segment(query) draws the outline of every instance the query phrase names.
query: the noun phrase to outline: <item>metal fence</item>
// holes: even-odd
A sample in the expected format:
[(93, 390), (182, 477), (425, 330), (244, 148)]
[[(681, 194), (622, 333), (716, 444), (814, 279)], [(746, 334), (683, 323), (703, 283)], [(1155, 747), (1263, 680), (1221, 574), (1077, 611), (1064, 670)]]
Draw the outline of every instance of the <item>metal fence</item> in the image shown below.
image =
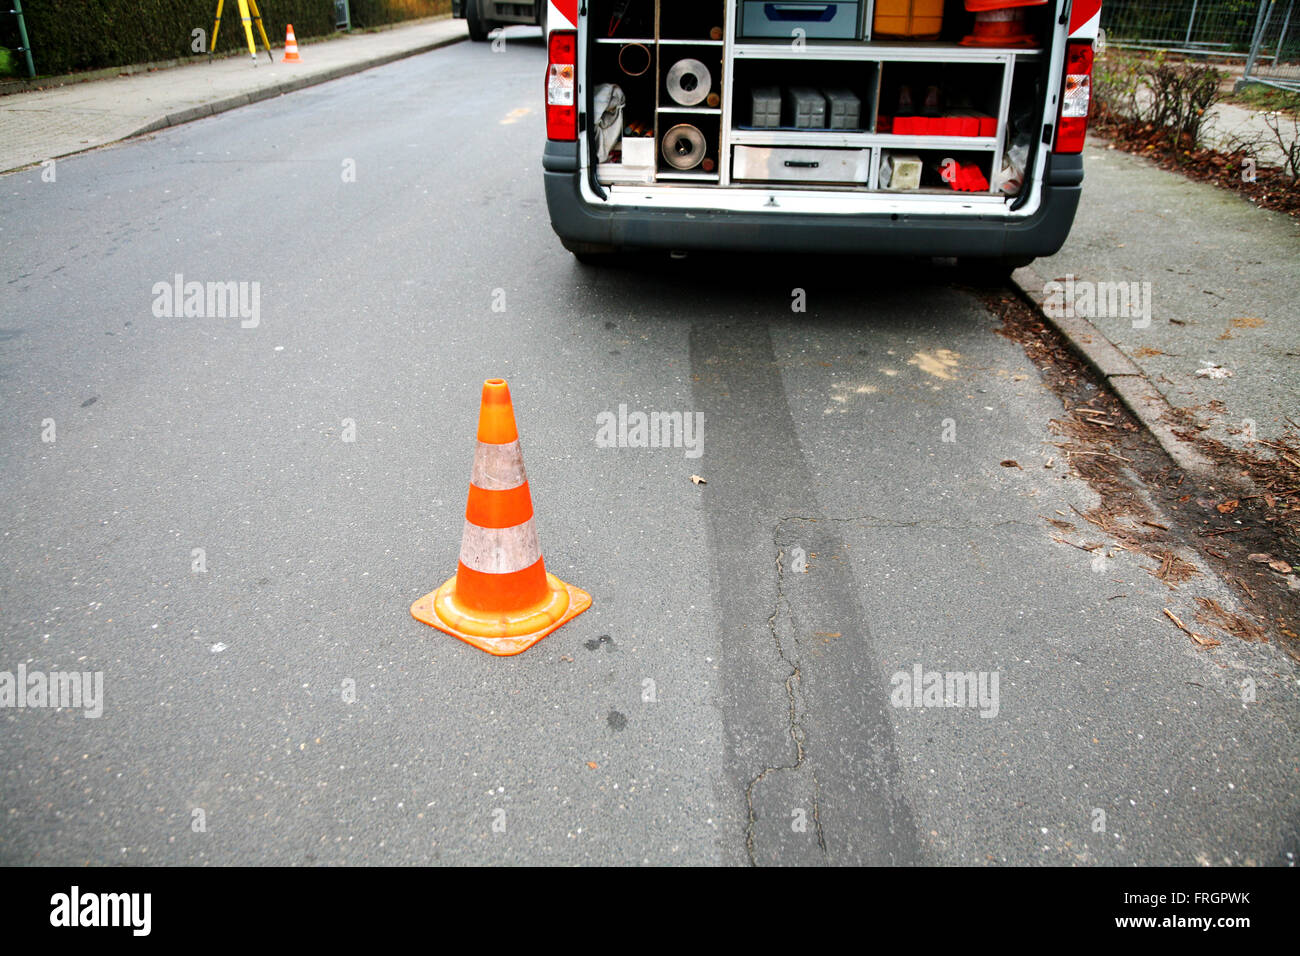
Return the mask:
[(1295, 0), (1118, 0), (1105, 0), (1102, 7), (1102, 24), (1108, 44), (1122, 48), (1165, 51), (1194, 56), (1215, 56), (1245, 61), (1245, 80), (1300, 90), (1300, 3)]
[(1169, 51), (1197, 55), (1248, 57), (1254, 41), (1261, 15), (1270, 4), (1267, 0), (1104, 0), (1102, 7), (1102, 24), (1108, 44), (1121, 47)]
[(1292, 89), (1300, 90), (1300, 11), (1295, 0), (1272, 0), (1261, 5), (1256, 33), (1247, 62), (1244, 79)]

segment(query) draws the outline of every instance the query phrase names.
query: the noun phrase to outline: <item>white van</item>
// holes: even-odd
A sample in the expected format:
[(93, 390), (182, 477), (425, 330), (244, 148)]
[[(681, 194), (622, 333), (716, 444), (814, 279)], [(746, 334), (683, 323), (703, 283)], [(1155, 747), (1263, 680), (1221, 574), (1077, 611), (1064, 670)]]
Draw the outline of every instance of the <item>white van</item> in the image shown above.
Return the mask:
[(963, 257), (1006, 268), (1059, 250), (1072, 224), (1082, 189), (1082, 159), (1101, 0), (549, 0), (545, 189), (552, 225), (565, 247), (585, 262), (633, 249), (825, 252)]

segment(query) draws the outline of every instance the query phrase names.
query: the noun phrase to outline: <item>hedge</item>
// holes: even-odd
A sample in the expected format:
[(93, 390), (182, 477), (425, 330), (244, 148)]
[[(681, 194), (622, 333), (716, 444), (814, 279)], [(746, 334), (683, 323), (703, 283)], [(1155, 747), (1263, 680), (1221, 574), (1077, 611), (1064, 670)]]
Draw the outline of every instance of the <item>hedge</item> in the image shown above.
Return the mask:
[[(46, 75), (194, 56), (192, 30), (202, 29), (210, 41), (217, 0), (28, 0), (24, 4), (26, 27), (38, 75)], [(272, 47), (283, 44), (286, 25), (292, 23), (298, 39), (334, 33), (334, 0), (259, 0), (258, 4)], [(350, 0), (353, 29), (377, 26), (450, 12), (450, 0)], [(237, 0), (225, 0), (216, 52), (228, 52), (246, 47)], [(0, 46), (16, 49), (19, 45), (16, 18), (8, 13), (9, 6), (0, 9)], [(260, 50), (261, 40), (253, 30)]]

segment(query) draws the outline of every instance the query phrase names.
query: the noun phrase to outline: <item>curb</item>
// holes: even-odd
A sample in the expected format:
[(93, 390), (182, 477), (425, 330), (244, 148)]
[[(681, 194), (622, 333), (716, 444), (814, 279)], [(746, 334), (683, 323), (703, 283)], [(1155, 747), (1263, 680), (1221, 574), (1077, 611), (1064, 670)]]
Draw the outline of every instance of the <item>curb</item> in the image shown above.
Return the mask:
[(1012, 282), (1023, 297), (1033, 305), (1041, 317), (1064, 337), (1070, 346), (1105, 382), (1180, 469), (1205, 479), (1221, 479), (1225, 478), (1196, 446), (1175, 434), (1170, 424), (1173, 408), (1161, 393), (1134, 363), (1088, 320), (1079, 316), (1057, 317), (1044, 308), (1046, 281), (1031, 267), (1022, 267), (1013, 273)]
[(444, 38), (412, 48), (340, 66), (318, 73), (286, 80), (260, 89), (189, 108), (163, 116), (112, 142), (118, 142), (235, 109), (274, 97), (331, 81), (467, 40), (468, 34)]
[[(266, 87), (202, 104), (162, 116), (122, 136), (51, 157), (55, 159), (69, 157), (206, 117), (212, 116), (281, 95), (324, 83), (462, 42), (468, 39), (468, 33), (438, 39), (409, 49), (392, 52), (332, 68), (321, 72), (284, 80)], [(36, 164), (27, 163), (10, 169), (0, 169), (0, 173), (14, 172)]]
[[(200, 66), (213, 61), (245, 56), (242, 48), (236, 47), (219, 54), (194, 54), (183, 57), (110, 66), (78, 72), (23, 78), (0, 79), (0, 97), (27, 92), (55, 89), (82, 83), (168, 70), (188, 66)], [(335, 32), (298, 39), (299, 47), (329, 42), (348, 36), (378, 33), (451, 19), (450, 13), (406, 20), (348, 32)], [(277, 43), (274, 48), (282, 52), (282, 44)]]

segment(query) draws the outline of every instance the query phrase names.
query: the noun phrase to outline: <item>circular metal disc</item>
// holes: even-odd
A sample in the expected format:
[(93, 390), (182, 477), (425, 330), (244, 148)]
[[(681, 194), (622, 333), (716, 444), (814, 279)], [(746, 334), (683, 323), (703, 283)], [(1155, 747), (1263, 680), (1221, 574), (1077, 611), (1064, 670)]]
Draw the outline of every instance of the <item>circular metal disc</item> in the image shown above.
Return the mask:
[(704, 135), (695, 127), (688, 124), (683, 124), (672, 127), (664, 135), (662, 141), (662, 154), (668, 164), (679, 170), (690, 170), (698, 166), (705, 157), (706, 151), (706, 141)]
[(712, 78), (709, 69), (699, 60), (688, 58), (676, 62), (669, 70), (666, 79), (666, 87), (671, 98), (679, 105), (690, 107), (696, 106), (706, 99), (712, 87)]

